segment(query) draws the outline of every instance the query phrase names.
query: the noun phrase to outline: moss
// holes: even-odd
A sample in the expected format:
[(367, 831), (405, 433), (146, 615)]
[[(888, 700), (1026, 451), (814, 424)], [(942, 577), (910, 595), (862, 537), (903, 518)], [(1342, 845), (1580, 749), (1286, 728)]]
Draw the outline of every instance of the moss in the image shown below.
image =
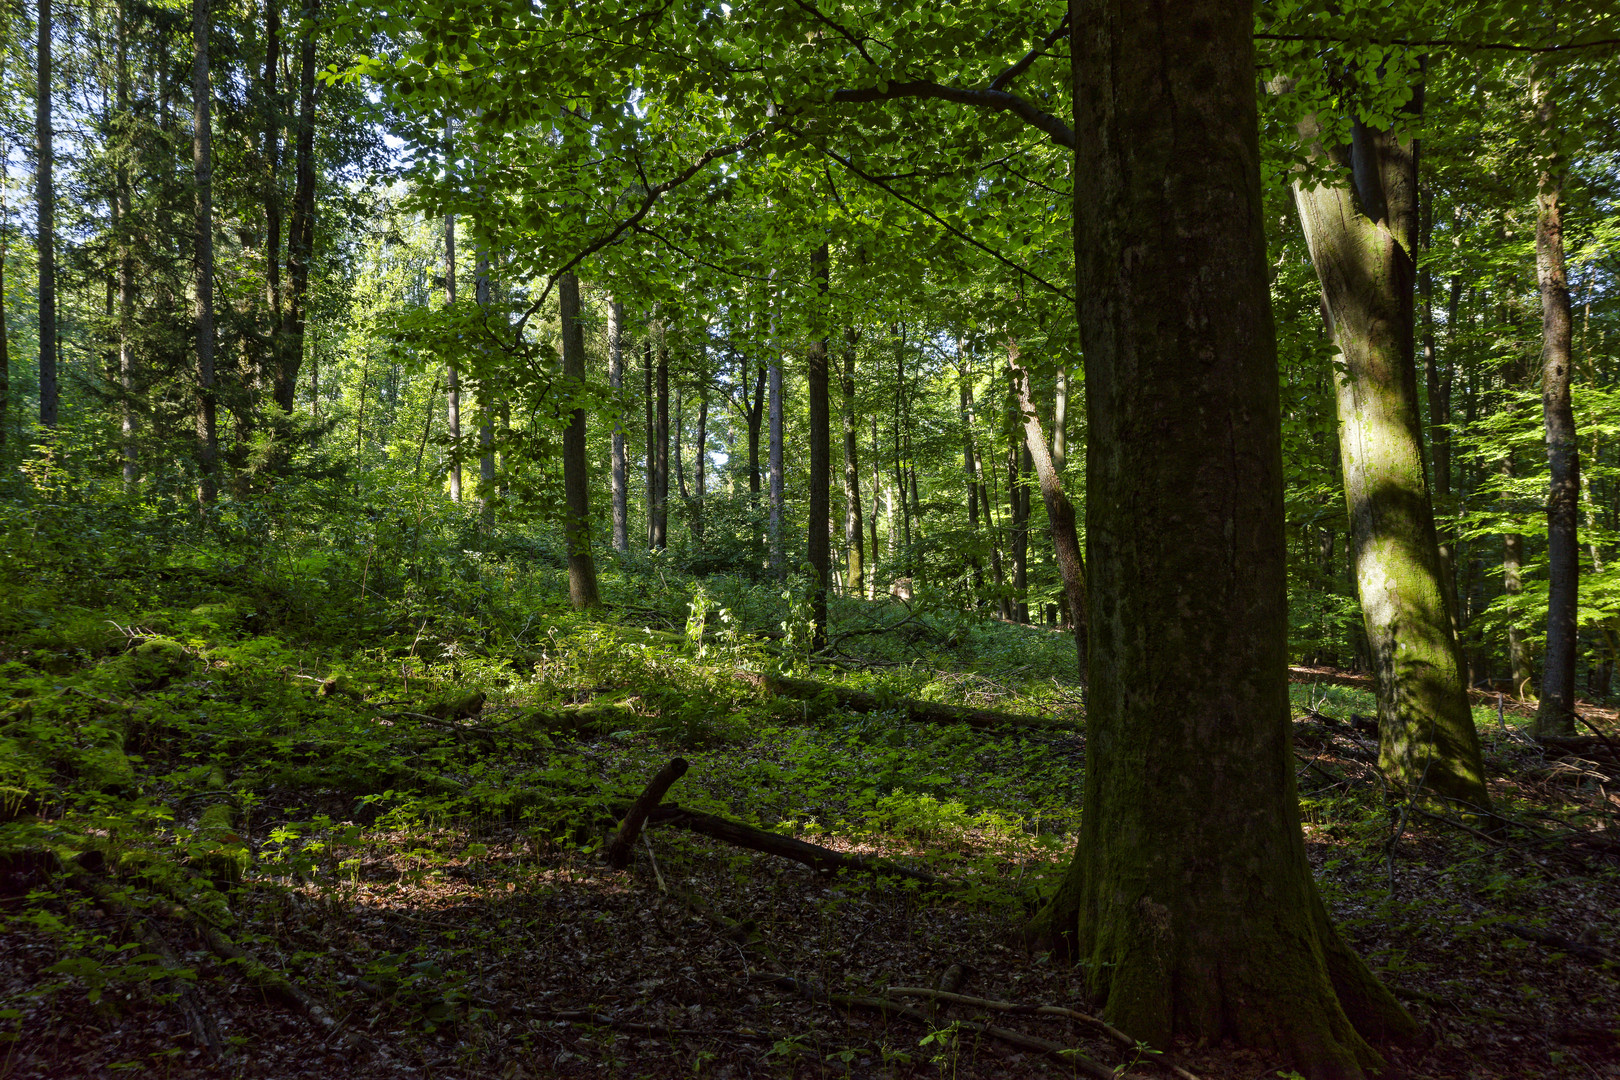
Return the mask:
[(180, 643), (168, 638), (153, 638), (138, 645), (135, 649), (104, 664), (99, 672), (100, 680), (127, 691), (155, 689), (192, 671), (196, 664), (196, 658)]

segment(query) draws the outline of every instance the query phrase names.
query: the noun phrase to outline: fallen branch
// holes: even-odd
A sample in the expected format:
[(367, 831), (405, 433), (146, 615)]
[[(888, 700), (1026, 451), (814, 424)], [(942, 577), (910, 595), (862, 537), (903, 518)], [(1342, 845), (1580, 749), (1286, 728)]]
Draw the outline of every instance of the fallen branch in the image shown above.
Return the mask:
[(867, 856), (846, 854), (719, 816), (684, 809), (674, 805), (656, 807), (648, 818), (655, 823), (684, 829), (745, 848), (790, 859), (827, 874), (843, 870), (905, 878), (933, 886), (951, 886), (951, 882), (927, 872), (913, 869), (888, 860)]
[[(922, 1011), (888, 999), (831, 993), (816, 985), (786, 976), (778, 976), (769, 980), (774, 986), (811, 1001), (847, 1010), (866, 1009), (909, 1020), (925, 1028), (934, 1029), (935, 1020)], [(979, 1033), (1020, 1048), (1044, 1054), (1071, 1066), (1077, 1072), (1098, 1080), (1119, 1080), (1119, 1073), (1086, 1057), (1077, 1050), (1058, 1043), (1010, 1030), (972, 1021), (951, 1021), (958, 1028)]]
[(835, 708), (864, 713), (899, 709), (913, 722), (944, 725), (963, 724), (980, 729), (1008, 726), (1046, 730), (1064, 729), (1073, 726), (1050, 718), (1007, 713), (915, 699), (900, 698), (892, 699), (865, 691), (826, 683), (775, 675), (740, 672), (739, 677), (775, 696), (804, 702), (812, 708), (811, 715), (820, 716)]
[(621, 870), (629, 865), (636, 840), (649, 813), (659, 804), (670, 787), (688, 771), (688, 762), (677, 757), (664, 766), (649, 782), (630, 808), (606, 848), (605, 856), (609, 867)]
[[(936, 1001), (957, 1004), (1017, 1015), (1040, 1015), (1070, 1018), (1096, 1028), (1127, 1049), (1136, 1050), (1138, 1042), (1102, 1020), (1079, 1011), (1059, 1006), (1031, 1005), (968, 996), (957, 993), (926, 988), (890, 986), (885, 989), (886, 994), (929, 998)], [(1154, 1057), (1155, 1063), (1163, 1065), (1184, 1080), (1200, 1080), (1196, 1075), (1168, 1061), (1161, 1053)]]
[(1577, 957), (1592, 962), (1598, 963), (1614, 960), (1613, 955), (1603, 948), (1581, 942), (1547, 931), (1517, 923), (1501, 923), (1502, 928), (1516, 936)]

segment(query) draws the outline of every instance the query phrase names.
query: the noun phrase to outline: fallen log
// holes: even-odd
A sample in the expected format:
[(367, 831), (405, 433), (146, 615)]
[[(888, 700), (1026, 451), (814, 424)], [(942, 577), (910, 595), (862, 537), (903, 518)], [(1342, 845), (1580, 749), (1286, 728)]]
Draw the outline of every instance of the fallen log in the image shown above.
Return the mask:
[(649, 813), (661, 802), (671, 785), (688, 772), (688, 764), (683, 758), (675, 758), (663, 767), (649, 782), (630, 808), (606, 847), (605, 855), (608, 866), (621, 871), (629, 865), (635, 842)]
[(847, 854), (715, 815), (689, 810), (671, 804), (654, 808), (649, 815), (649, 820), (655, 823), (688, 830), (741, 847), (793, 860), (823, 873), (846, 871), (901, 877), (933, 886), (949, 886), (953, 884), (946, 879), (887, 860), (870, 856)]
[(933, 724), (964, 724), (976, 728), (1017, 727), (1041, 730), (1063, 730), (1074, 725), (1050, 718), (1007, 713), (916, 699), (891, 699), (866, 691), (810, 680), (740, 671), (739, 677), (773, 696), (805, 702), (809, 716), (818, 717), (836, 709), (865, 713), (900, 709), (914, 722)]

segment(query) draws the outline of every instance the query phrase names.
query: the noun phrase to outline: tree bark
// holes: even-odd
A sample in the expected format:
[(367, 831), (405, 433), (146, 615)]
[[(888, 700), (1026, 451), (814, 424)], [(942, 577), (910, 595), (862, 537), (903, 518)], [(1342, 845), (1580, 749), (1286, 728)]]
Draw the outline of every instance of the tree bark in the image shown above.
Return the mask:
[[(451, 443), (450, 482), (450, 494), (452, 501), (459, 504), (462, 500), (463, 475), (461, 449), (461, 397), (460, 372), (457, 364), (452, 359), (447, 366), (447, 428)], [(444, 273), (446, 306), (453, 308), (456, 301), (456, 231), (455, 214), (446, 214), (444, 229)], [(454, 121), (446, 120), (446, 158), (451, 156), (453, 149)]]
[[(1448, 610), (1424, 460), (1414, 353), (1414, 254), (1417, 229), (1415, 146), (1356, 123), (1353, 145), (1328, 152), (1348, 174), (1344, 180), (1309, 190), (1296, 183), (1295, 200), (1321, 286), (1322, 300), (1346, 373), (1335, 378), (1344, 484), (1351, 522), (1354, 562), (1376, 681), (1380, 723), (1380, 763), (1389, 779), (1412, 791), (1422, 784), (1429, 792), (1484, 807), (1489, 805), (1477, 735), (1466, 697), (1462, 658)], [(1316, 140), (1314, 119), (1301, 126), (1306, 140)]]
[(1579, 447), (1571, 396), (1572, 366), (1572, 322), (1563, 247), (1562, 195), (1564, 168), (1555, 98), (1549, 85), (1553, 72), (1552, 62), (1540, 56), (1533, 62), (1532, 97), (1539, 133), (1540, 166), (1538, 178), (1536, 253), (1543, 316), (1542, 397), (1550, 478), (1547, 509), (1549, 597), (1547, 640), (1535, 732), (1539, 735), (1574, 736), (1575, 673), (1578, 639), (1578, 583), (1580, 564), (1577, 530), (1580, 486)]
[(205, 507), (214, 503), (217, 491), (218, 444), (216, 422), (215, 333), (213, 302), (214, 255), (213, 244), (211, 113), (211, 87), (209, 73), (209, 53), (211, 18), (208, 0), (193, 0), (194, 61), (193, 66), (194, 127), (193, 131), (195, 243), (194, 300), (198, 388), (196, 422), (199, 473), (198, 500)]
[(279, 368), (276, 376), (275, 397), (284, 412), (292, 412), (299, 370), (302, 366), (308, 315), (309, 279), (314, 243), (316, 171), (314, 156), (317, 22), (320, 12), (320, 0), (308, 0), (299, 43), (299, 107), (295, 159), (294, 194), (288, 241), (289, 280), (290, 288), (288, 330), (283, 347), (278, 350)]
[(647, 519), (647, 545), (649, 549), (657, 548), (657, 429), (655, 419), (654, 362), (654, 328), (650, 323), (643, 344), (645, 477), (644, 482)]
[(669, 327), (665, 324), (659, 327), (657, 351), (654, 469), (653, 476), (653, 531), (652, 546), (658, 550), (666, 550), (668, 542), (668, 507), (670, 468), (669, 355), (667, 335)]
[(1053, 467), (1059, 475), (1066, 469), (1068, 444), (1067, 427), (1069, 386), (1069, 375), (1066, 367), (1060, 367), (1056, 378), (1050, 458)]
[(774, 577), (785, 580), (788, 572), (785, 562), (783, 524), (784, 504), (783, 388), (780, 356), (772, 343), (773, 352), (768, 371), (769, 415), (769, 489), (768, 493), (769, 513), (769, 566)]
[[(814, 329), (806, 350), (809, 435), (809, 471), (807, 557), (811, 572), (812, 651), (824, 650), (827, 642), (828, 592), (831, 577), (830, 544), (829, 540), (831, 467), (830, 456), (830, 371), (829, 340), (823, 324), (819, 336)], [(816, 284), (817, 315), (824, 318), (829, 286), (829, 244), (823, 243), (812, 253), (810, 269)]]
[[(1534, 692), (1534, 669), (1526, 633), (1516, 620), (1509, 624), (1507, 631), (1510, 665), (1513, 683), (1512, 696), (1520, 700)], [(1524, 556), (1524, 535), (1511, 532), (1503, 534), (1503, 590), (1506, 595), (1516, 597), (1523, 593), (1522, 573)], [(1514, 456), (1511, 449), (1502, 461), (1501, 471), (1504, 478), (1510, 482), (1516, 474)]]
[[(568, 572), (570, 601), (573, 607), (582, 610), (600, 604), (592, 550), (588, 500), (589, 486), (586, 414), (582, 403), (571, 411), (569, 423), (563, 434), (563, 465), (566, 513), (564, 532), (568, 549)], [(569, 395), (577, 401), (583, 401), (586, 373), (585, 348), (578, 279), (573, 273), (564, 273), (558, 281), (562, 347), (562, 375)]]
[(119, 0), (116, 12), (116, 102), (121, 134), (120, 159), (115, 172), (114, 228), (118, 250), (117, 288), (118, 292), (117, 328), (119, 343), (119, 371), (123, 482), (126, 492), (134, 493), (139, 480), (139, 457), (137, 443), (137, 359), (132, 339), (134, 294), (134, 262), (131, 246), (132, 191), (129, 170), (125, 157), (132, 149), (127, 132), (132, 119), (130, 111), (129, 42), (130, 30), (127, 0)]
[[(867, 571), (868, 597), (875, 600), (878, 594), (878, 570), (880, 562), (880, 552), (878, 527), (881, 510), (882, 482), (880, 464), (881, 457), (877, 417), (875, 411), (871, 416), (871, 434), (872, 502), (869, 520), (870, 538), (870, 566)], [(890, 516), (891, 548), (893, 523), (892, 512)]]
[[(973, 439), (970, 379), (971, 375), (962, 341), (959, 337), (957, 342), (958, 360), (959, 413), (962, 424), (964, 465), (967, 486), (966, 505), (970, 533), (974, 546), (978, 544), (981, 535), (980, 524), (978, 480)], [(983, 587), (983, 571), (980, 556), (974, 551), (968, 556), (975, 607), (978, 602), (978, 595)]]
[(678, 384), (675, 389), (674, 408), (675, 413), (672, 434), (672, 462), (677, 485), (677, 490), (683, 506), (689, 504), (691, 496), (687, 484), (684, 466), (683, 436), (684, 430), (684, 389)]
[[(486, 370), (477, 378), (475, 395), (478, 418), (479, 470), (478, 503), (481, 519), (487, 524), (493, 522), (495, 495), (494, 417), (496, 405), (493, 381)], [(481, 242), (475, 254), (475, 302), (480, 310), (484, 324), (488, 325), (492, 300), (488, 249)]]
[(707, 489), (707, 447), (710, 380), (706, 359), (700, 364), (699, 403), (697, 424), (694, 434), (693, 492), (694, 498), (691, 514), (691, 530), (694, 543), (701, 544), (703, 540), (704, 525), (703, 512)]
[(1079, 543), (1076, 515), (1073, 506), (1063, 489), (1057, 466), (1048, 450), (1038, 413), (1031, 398), (1029, 373), (1022, 365), (1016, 343), (1009, 342), (1009, 357), (1015, 400), (1021, 415), (1027, 455), (1032, 459), (1048, 516), (1050, 533), (1076, 642), (1079, 676), (1083, 684), (1087, 678), (1088, 629), (1085, 566)]
[(1335, 933), (1314, 886), (1300, 828), (1286, 680), (1286, 576), (1279, 388), (1265, 253), (1251, 5), (1213, 0), (1071, 0), (1076, 146), (1074, 196), (1077, 312), (1086, 364), (1092, 641), (1085, 798), (1080, 839), (1069, 875), (1031, 929), (1081, 958), (1112, 1022), (1134, 1038), (1167, 1047), (1174, 1037), (1226, 1039), (1290, 1056), (1312, 1077), (1359, 1077), (1382, 1064), (1366, 1040), (1414, 1032), (1416, 1026)]
[(628, 552), (628, 473), (624, 421), (625, 413), (624, 382), (623, 303), (610, 299), (608, 311), (609, 382), (615, 403), (614, 424), (612, 435), (611, 456), (612, 542), (616, 551)]
[[(260, 79), (260, 96), (263, 126), (262, 197), (265, 210), (266, 230), (265, 253), (268, 363), (272, 397), (278, 387), (282, 363), (280, 352), (286, 345), (284, 339), (281, 267), (281, 236), (283, 225), (283, 208), (280, 182), (282, 109), (279, 86), (282, 21), (282, 0), (265, 0), (265, 56)], [(290, 393), (287, 402), (287, 412), (291, 407)], [(258, 372), (261, 381), (265, 371)]]
[(859, 598), (865, 592), (865, 545), (863, 527), (855, 407), (854, 380), (858, 332), (852, 325), (846, 331), (841, 384), (844, 465), (843, 472), (845, 502), (846, 592)]
[(36, 173), (37, 231), (38, 370), (40, 399), (39, 419), (42, 426), (53, 429), (58, 423), (59, 410), (54, 211), (54, 154), (52, 104), (52, 0), (37, 0), (36, 88), (35, 117), (37, 163)]

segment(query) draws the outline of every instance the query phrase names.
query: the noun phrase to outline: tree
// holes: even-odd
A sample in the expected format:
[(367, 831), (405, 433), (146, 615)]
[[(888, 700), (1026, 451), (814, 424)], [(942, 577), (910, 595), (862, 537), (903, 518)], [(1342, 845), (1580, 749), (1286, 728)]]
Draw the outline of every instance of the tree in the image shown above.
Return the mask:
[[(586, 452), (586, 413), (582, 403), (573, 408), (563, 436), (563, 465), (566, 511), (564, 533), (568, 548), (568, 569), (570, 600), (574, 608), (581, 609), (597, 606), (600, 602), (592, 550), (588, 500), (589, 480)], [(566, 394), (579, 403), (585, 394), (585, 349), (578, 280), (573, 273), (564, 273), (558, 280), (562, 342), (562, 376)]]
[(38, 285), (38, 365), (40, 398), (39, 421), (45, 428), (54, 428), (58, 422), (57, 328), (54, 219), (55, 215), (54, 160), (52, 105), (52, 0), (37, 0), (36, 100), (35, 104)]
[(1571, 396), (1572, 369), (1570, 300), (1564, 261), (1562, 199), (1564, 179), (1556, 101), (1551, 88), (1552, 62), (1538, 58), (1531, 81), (1539, 155), (1536, 240), (1536, 262), (1543, 317), (1542, 396), (1550, 480), (1547, 506), (1549, 581), (1547, 640), (1540, 699), (1535, 725), (1538, 734), (1573, 735), (1580, 561), (1577, 531), (1580, 479), (1579, 447)]
[(628, 527), (628, 471), (626, 453), (623, 404), (624, 352), (623, 331), (624, 305), (616, 299), (609, 300), (607, 331), (609, 358), (609, 384), (615, 399), (614, 425), (612, 434), (611, 455), (612, 539), (614, 548), (622, 553), (629, 550)]
[(1374, 130), (1355, 117), (1349, 146), (1322, 146), (1321, 122), (1312, 115), (1299, 125), (1305, 141), (1339, 167), (1334, 179), (1314, 184), (1296, 180), (1293, 195), (1321, 286), (1322, 304), (1343, 365), (1343, 375), (1335, 377), (1345, 494), (1350, 514), (1355, 569), (1378, 690), (1380, 763), (1388, 777), (1412, 791), (1420, 789), (1482, 807), (1489, 806), (1478, 739), (1466, 697), (1462, 659), (1449, 612), (1425, 467), (1416, 380), (1413, 291), (1415, 282), (1417, 226), (1416, 147), (1393, 130)]
[[(1167, 8), (1139, 0), (1073, 0), (1076, 292), (1084, 352), (1089, 424), (1087, 529), (1092, 577), (1089, 746), (1081, 838), (1069, 874), (1032, 929), (1082, 959), (1116, 1026), (1162, 1046), (1173, 1036), (1221, 1037), (1288, 1053), (1313, 1076), (1359, 1076), (1380, 1064), (1368, 1041), (1411, 1033), (1415, 1026), (1330, 925), (1306, 861), (1293, 776), (1285, 666), (1286, 604), (1278, 384), (1265, 255), (1250, 5), (1197, 0)], [(1205, 495), (1190, 509), (1184, 491)]]
[(843, 438), (843, 477), (845, 504), (846, 592), (857, 597), (864, 595), (865, 581), (865, 543), (863, 531), (857, 437), (854, 380), (858, 331), (851, 325), (846, 330), (840, 386), (841, 391)]
[[(812, 650), (825, 649), (827, 643), (828, 591), (831, 575), (829, 532), (831, 465), (830, 451), (829, 340), (824, 324), (825, 312), (817, 312), (822, 327), (811, 330), (811, 338), (806, 351), (809, 424), (809, 474), (807, 559), (811, 571)], [(811, 272), (818, 298), (825, 300), (829, 286), (829, 245), (824, 242), (811, 254)]]
[(209, 57), (211, 22), (209, 0), (193, 0), (194, 63), (193, 68), (193, 146), (195, 181), (195, 242), (194, 297), (196, 334), (197, 396), (196, 425), (199, 473), (198, 500), (206, 507), (214, 502), (217, 494), (218, 447), (216, 413), (213, 220), (212, 193), (211, 91)]

